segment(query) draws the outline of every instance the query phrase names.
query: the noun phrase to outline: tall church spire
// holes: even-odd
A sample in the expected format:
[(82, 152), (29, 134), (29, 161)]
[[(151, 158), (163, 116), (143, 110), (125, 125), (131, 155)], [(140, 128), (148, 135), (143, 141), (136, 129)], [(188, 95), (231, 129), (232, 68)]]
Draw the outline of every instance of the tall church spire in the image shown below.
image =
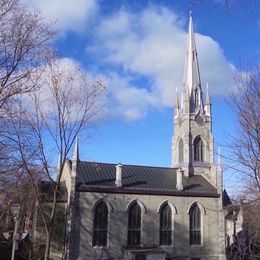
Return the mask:
[(191, 96), (192, 90), (195, 86), (199, 86), (199, 88), (201, 84), (200, 79), (199, 67), (198, 62), (197, 53), (195, 41), (195, 37), (193, 28), (193, 24), (191, 12), (190, 13), (189, 23), (188, 36), (188, 44), (187, 48), (186, 59), (184, 77), (184, 84), (187, 90), (189, 90), (189, 93)]
[(211, 165), (213, 168), (213, 145), (211, 109), (211, 105), (209, 91), (207, 91), (207, 97), (205, 107), (204, 104), (197, 53), (192, 17), (190, 12), (188, 33), (187, 50), (185, 60), (183, 97), (180, 108), (176, 110), (174, 120), (174, 133), (172, 145), (173, 154), (172, 155), (173, 166), (178, 168), (180, 167), (183, 169), (186, 176), (190, 176), (200, 174), (207, 176), (210, 180), (214, 181), (214, 171), (210, 169)]

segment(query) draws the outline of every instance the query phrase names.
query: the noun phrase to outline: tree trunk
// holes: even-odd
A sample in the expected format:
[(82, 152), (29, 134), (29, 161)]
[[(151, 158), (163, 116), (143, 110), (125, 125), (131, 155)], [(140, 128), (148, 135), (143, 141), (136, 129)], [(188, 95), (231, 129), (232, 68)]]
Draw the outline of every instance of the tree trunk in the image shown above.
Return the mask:
[(53, 197), (52, 210), (51, 208), (50, 221), (48, 227), (48, 231), (46, 233), (46, 240), (45, 251), (44, 260), (49, 260), (50, 253), (51, 241), (51, 236), (53, 228), (53, 226), (55, 223), (55, 218), (54, 220), (57, 204), (57, 197), (58, 187), (59, 183), (57, 184), (54, 190)]
[(50, 251), (50, 247), (51, 243), (50, 236), (51, 233), (48, 231), (46, 234), (46, 238), (45, 242), (46, 240), (45, 251), (44, 256), (44, 260), (49, 260)]

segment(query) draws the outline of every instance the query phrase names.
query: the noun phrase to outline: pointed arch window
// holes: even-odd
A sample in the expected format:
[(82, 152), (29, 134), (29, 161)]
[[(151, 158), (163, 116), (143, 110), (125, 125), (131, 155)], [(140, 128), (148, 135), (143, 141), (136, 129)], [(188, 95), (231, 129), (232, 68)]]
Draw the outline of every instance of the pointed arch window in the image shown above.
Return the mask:
[(179, 163), (182, 163), (184, 160), (184, 145), (182, 137), (179, 141)]
[(200, 245), (201, 243), (201, 213), (200, 209), (196, 203), (194, 204), (193, 204), (189, 211), (190, 225), (190, 244), (193, 245)]
[(172, 243), (172, 212), (170, 207), (167, 202), (166, 204), (163, 205), (160, 210), (160, 245), (171, 245)]
[(194, 143), (194, 162), (203, 162), (204, 160), (204, 146), (203, 142), (199, 136), (195, 138)]
[(141, 209), (137, 202), (134, 202), (130, 207), (128, 213), (128, 246), (131, 247), (140, 246), (141, 238)]
[(93, 246), (106, 246), (107, 244), (107, 236), (108, 216), (108, 208), (105, 202), (103, 200), (96, 205), (94, 213), (94, 217), (93, 236)]

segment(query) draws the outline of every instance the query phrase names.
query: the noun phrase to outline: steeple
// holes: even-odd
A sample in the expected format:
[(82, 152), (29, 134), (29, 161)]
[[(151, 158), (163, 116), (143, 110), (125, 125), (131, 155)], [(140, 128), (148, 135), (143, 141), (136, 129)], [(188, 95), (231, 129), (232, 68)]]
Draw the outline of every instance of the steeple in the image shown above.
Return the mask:
[(184, 75), (184, 83), (185, 87), (189, 92), (189, 93), (191, 97), (192, 89), (197, 86), (200, 88), (201, 83), (200, 78), (199, 68), (197, 54), (196, 46), (195, 41), (195, 37), (193, 27), (193, 22), (191, 12), (190, 13), (189, 23), (188, 36), (188, 43), (186, 55), (186, 59)]
[(185, 176), (200, 175), (204, 175), (211, 180), (215, 180), (211, 172), (211, 166), (213, 166), (213, 146), (212, 125), (210, 97), (208, 89), (207, 90), (205, 107), (204, 103), (200, 75), (197, 50), (196, 47), (192, 16), (190, 12), (188, 31), (187, 48), (185, 59), (184, 77), (182, 95), (182, 100), (180, 106), (176, 106), (176, 110), (174, 120), (174, 133), (172, 145), (172, 166), (178, 168), (182, 167)]

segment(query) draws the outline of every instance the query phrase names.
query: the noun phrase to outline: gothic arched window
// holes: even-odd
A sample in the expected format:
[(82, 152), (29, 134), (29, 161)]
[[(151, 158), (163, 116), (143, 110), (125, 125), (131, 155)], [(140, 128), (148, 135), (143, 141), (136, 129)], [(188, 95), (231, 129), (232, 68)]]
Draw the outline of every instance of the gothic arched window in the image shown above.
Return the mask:
[(197, 203), (193, 204), (189, 211), (190, 225), (190, 244), (200, 245), (201, 243), (201, 212), (197, 204), (195, 204)]
[(106, 246), (107, 244), (107, 236), (108, 216), (108, 208), (105, 202), (103, 201), (102, 201), (96, 205), (94, 213), (94, 217), (93, 236), (93, 246)]
[(172, 243), (172, 212), (170, 207), (167, 203), (163, 205), (160, 210), (160, 245), (171, 245)]
[(135, 202), (129, 207), (128, 216), (128, 246), (131, 247), (140, 246), (141, 238), (141, 209), (139, 205)]
[(179, 163), (182, 163), (184, 160), (184, 148), (183, 139), (180, 139), (179, 142)]
[(204, 146), (203, 142), (199, 136), (195, 138), (193, 146), (194, 146), (194, 161), (197, 162), (203, 162), (204, 160)]

